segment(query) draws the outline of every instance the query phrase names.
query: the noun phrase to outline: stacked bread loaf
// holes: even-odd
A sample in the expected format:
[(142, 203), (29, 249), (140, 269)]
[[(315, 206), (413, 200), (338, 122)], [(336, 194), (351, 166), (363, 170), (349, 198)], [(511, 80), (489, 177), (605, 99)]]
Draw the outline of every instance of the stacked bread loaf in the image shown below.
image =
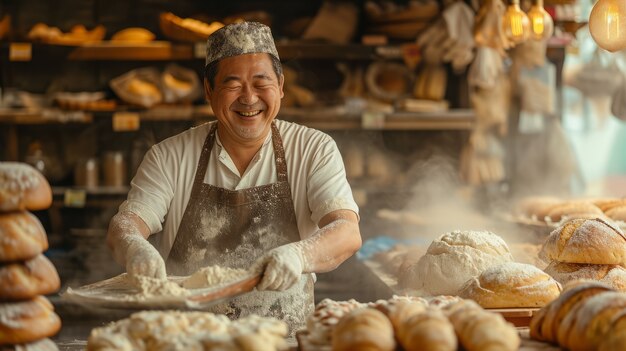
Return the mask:
[[(330, 338), (315, 343), (317, 347), (330, 343), (334, 351), (349, 350), (403, 350), (407, 351), (420, 350), (455, 351), (459, 345), (465, 350), (471, 351), (486, 350), (517, 350), (520, 344), (520, 338), (515, 328), (500, 315), (486, 311), (472, 301), (448, 297), (437, 297), (429, 300), (421, 298), (396, 297), (392, 299), (368, 304), (358, 304), (350, 303), (350, 310), (345, 310), (346, 304), (338, 302), (323, 301), (322, 310), (334, 305), (341, 307), (343, 312), (331, 325), (326, 318), (326, 326), (329, 330)], [(316, 324), (310, 321), (318, 319), (312, 315), (307, 327), (309, 333), (314, 332)]]
[(26, 164), (7, 162), (0, 162), (0, 345), (4, 348), (29, 349), (36, 347), (55, 350), (56, 346), (46, 338), (57, 333), (61, 324), (59, 317), (55, 313), (52, 305), (43, 295), (53, 293), (59, 289), (60, 283), (58, 273), (50, 261), (42, 254), (48, 247), (47, 237), (43, 227), (37, 218), (28, 210), (41, 210), (49, 207), (52, 199), (51, 189), (47, 181), (37, 170)]
[(574, 351), (589, 351), (594, 350), (603, 351), (626, 350), (626, 294), (614, 290), (606, 284), (589, 280), (577, 280), (567, 284), (562, 294), (555, 300), (540, 310), (533, 318), (530, 325), (530, 334), (531, 338), (560, 345), (562, 348)]
[(621, 229), (610, 222), (597, 217), (596, 219), (573, 219), (556, 228), (547, 238), (540, 252), (540, 256), (551, 264), (544, 270), (563, 285), (570, 281), (580, 279), (590, 279), (604, 282), (618, 290), (626, 291), (626, 236)]

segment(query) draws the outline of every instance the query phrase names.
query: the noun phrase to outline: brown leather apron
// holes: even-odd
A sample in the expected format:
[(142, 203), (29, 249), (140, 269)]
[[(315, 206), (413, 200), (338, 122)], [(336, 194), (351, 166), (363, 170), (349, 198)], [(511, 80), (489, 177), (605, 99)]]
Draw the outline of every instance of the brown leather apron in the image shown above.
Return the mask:
[[(210, 185), (204, 183), (204, 179), (215, 138), (217, 123), (213, 123), (202, 149), (189, 202), (184, 213), (175, 239), (166, 263), (168, 274), (181, 275), (189, 275), (203, 267), (214, 265), (225, 267), (248, 269), (259, 257), (276, 247), (300, 240), (287, 172), (282, 139), (274, 122), (271, 127), (274, 155), (278, 181), (274, 183), (240, 190), (231, 190)], [(313, 282), (311, 274), (303, 274), (298, 284), (287, 291), (256, 291), (234, 298), (227, 302), (210, 308), (211, 312), (225, 314), (233, 319), (252, 314), (275, 317), (288, 323), (290, 327), (290, 334), (301, 328), (313, 308)]]

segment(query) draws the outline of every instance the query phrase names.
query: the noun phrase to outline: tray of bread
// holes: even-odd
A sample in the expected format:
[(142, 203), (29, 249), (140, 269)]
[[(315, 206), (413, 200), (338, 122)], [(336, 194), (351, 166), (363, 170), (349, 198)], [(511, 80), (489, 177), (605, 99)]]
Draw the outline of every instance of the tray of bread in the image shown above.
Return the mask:
[(165, 280), (141, 276), (131, 276), (124, 273), (106, 280), (76, 288), (69, 288), (61, 295), (66, 300), (90, 306), (106, 308), (137, 309), (169, 309), (173, 308), (194, 309), (201, 309), (230, 298), (253, 290), (260, 280), (261, 275), (241, 269), (235, 269), (217, 266), (209, 266), (199, 270), (190, 276), (170, 276)]

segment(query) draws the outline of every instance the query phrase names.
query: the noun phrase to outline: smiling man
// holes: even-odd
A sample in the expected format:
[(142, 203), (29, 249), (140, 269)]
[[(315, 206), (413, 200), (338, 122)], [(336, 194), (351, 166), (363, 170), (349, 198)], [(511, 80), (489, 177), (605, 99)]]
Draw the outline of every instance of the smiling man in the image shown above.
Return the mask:
[[(302, 325), (313, 307), (313, 273), (333, 270), (359, 249), (361, 240), (358, 224), (358, 209), (353, 199), (340, 154), (334, 141), (327, 135), (319, 131), (276, 119), (283, 94), (284, 75), (269, 27), (258, 23), (244, 22), (226, 26), (211, 35), (207, 43), (204, 88), (217, 120), (191, 129), (157, 144), (147, 153), (132, 182), (128, 197), (110, 223), (107, 239), (117, 261), (125, 266), (129, 274), (165, 278), (167, 274), (188, 275), (203, 267), (213, 265), (235, 268), (256, 269), (263, 274), (256, 291), (217, 306), (212, 310), (235, 318), (253, 313), (285, 320), (294, 332)], [(145, 239), (155, 233), (156, 248)]]

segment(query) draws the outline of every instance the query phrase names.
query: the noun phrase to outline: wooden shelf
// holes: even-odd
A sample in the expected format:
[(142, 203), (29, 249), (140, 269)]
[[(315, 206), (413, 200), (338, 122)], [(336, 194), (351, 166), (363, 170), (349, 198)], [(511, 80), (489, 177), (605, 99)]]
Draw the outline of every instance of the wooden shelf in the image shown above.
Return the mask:
[(130, 188), (129, 186), (113, 187), (109, 186), (87, 187), (80, 187), (72, 186), (68, 187), (58, 186), (52, 186), (52, 193), (54, 197), (63, 196), (69, 191), (84, 191), (87, 195), (104, 196), (115, 196), (122, 195), (126, 196)]

